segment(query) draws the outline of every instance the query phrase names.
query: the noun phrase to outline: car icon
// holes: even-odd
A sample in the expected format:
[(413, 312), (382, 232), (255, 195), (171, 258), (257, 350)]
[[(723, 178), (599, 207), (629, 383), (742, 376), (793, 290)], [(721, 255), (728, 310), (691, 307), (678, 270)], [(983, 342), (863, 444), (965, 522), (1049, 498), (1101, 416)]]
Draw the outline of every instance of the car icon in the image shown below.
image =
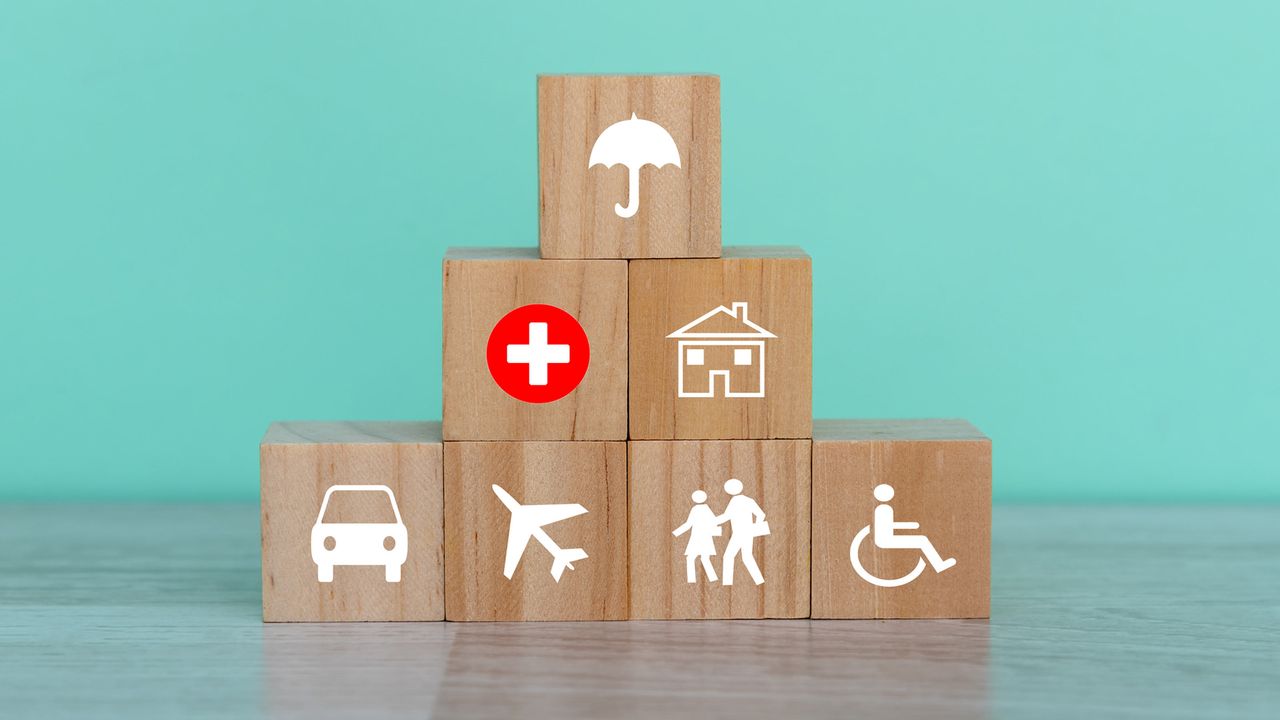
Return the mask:
[(393, 491), (385, 485), (333, 485), (326, 492), (311, 537), (311, 556), (317, 567), (318, 582), (333, 582), (334, 566), (384, 566), (386, 582), (400, 582), (401, 568), (407, 557), (408, 544), (407, 531), (402, 521)]

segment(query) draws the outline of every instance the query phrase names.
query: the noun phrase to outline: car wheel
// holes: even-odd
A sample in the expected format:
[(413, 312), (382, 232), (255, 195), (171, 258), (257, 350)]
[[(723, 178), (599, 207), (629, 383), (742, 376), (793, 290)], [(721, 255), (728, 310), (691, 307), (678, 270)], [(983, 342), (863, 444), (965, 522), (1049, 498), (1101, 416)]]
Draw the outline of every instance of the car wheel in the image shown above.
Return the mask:
[(400, 582), (401, 576), (401, 566), (398, 564), (394, 565), (387, 565), (385, 569), (385, 578), (387, 582)]
[(334, 569), (333, 565), (318, 565), (318, 582), (333, 582), (334, 573)]

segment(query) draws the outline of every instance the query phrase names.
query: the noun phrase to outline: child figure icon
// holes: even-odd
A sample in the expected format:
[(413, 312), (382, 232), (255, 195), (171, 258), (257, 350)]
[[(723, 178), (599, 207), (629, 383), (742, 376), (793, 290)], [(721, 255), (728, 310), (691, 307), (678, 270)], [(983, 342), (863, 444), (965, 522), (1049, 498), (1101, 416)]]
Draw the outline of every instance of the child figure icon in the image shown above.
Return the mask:
[[(918, 522), (896, 522), (892, 506), (887, 503), (894, 498), (894, 487), (882, 483), (874, 488), (873, 495), (880, 503), (873, 512), (873, 523), (862, 528), (853, 539), (850, 549), (850, 559), (855, 572), (867, 582), (880, 587), (890, 588), (905, 585), (916, 579), (923, 571), (927, 561), (937, 574), (956, 565), (957, 560), (953, 558), (943, 559), (926, 535), (898, 534), (898, 530), (920, 530)], [(884, 579), (871, 574), (861, 563), (859, 556), (860, 545), (869, 535), (873, 537), (875, 546), (884, 549), (917, 549), (924, 555), (909, 573), (896, 579)]]
[(684, 524), (673, 531), (673, 535), (678, 537), (686, 532), (691, 535), (685, 550), (688, 583), (696, 583), (696, 562), (700, 561), (707, 579), (714, 583), (718, 578), (711, 560), (716, 553), (714, 538), (722, 535), (722, 529), (715, 513), (706, 503), (707, 494), (700, 489), (693, 492), (691, 498), (695, 504)]
[(731, 532), (723, 562), (723, 585), (732, 586), (736, 561), (739, 557), (757, 586), (765, 581), (754, 557), (753, 546), (755, 538), (771, 534), (763, 511), (755, 500), (743, 494), (744, 486), (740, 480), (732, 478), (724, 484), (724, 490), (731, 497), (724, 512), (718, 515), (706, 504), (707, 494), (700, 489), (693, 492), (691, 498), (695, 504), (684, 523), (671, 533), (677, 537), (687, 532), (691, 535), (685, 550), (687, 583), (697, 582), (696, 566), (699, 561), (708, 580), (715, 583), (718, 579), (710, 558), (717, 553), (714, 538), (723, 535), (722, 524), (729, 523)]

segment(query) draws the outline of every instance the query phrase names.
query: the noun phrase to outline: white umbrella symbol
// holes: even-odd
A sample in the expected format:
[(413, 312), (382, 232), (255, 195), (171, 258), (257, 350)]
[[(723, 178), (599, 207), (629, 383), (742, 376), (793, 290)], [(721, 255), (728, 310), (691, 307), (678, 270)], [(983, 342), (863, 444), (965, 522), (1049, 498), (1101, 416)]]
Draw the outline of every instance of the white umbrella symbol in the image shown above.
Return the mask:
[(589, 159), (589, 168), (601, 164), (609, 168), (617, 164), (625, 165), (629, 170), (628, 205), (615, 204), (615, 212), (619, 217), (628, 218), (634, 216), (639, 207), (639, 186), (640, 170), (643, 165), (650, 164), (658, 168), (671, 164), (681, 168), (679, 152), (670, 134), (661, 126), (651, 121), (640, 119), (633, 113), (630, 119), (615, 123), (606, 128), (595, 141)]

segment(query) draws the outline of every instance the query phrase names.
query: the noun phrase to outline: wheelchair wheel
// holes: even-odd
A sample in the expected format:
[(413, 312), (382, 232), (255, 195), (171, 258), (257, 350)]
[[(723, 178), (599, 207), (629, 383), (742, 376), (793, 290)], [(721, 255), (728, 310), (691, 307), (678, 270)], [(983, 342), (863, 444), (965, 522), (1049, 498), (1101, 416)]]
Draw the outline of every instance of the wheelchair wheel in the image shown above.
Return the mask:
[(863, 541), (870, 535), (871, 529), (869, 525), (862, 528), (852, 541), (850, 549), (850, 560), (855, 571), (861, 578), (874, 585), (887, 588), (898, 587), (910, 583), (920, 575), (925, 568), (926, 563), (923, 557), (919, 558), (916, 567), (901, 578), (886, 580), (873, 575), (862, 566), (859, 556), (859, 548)]

